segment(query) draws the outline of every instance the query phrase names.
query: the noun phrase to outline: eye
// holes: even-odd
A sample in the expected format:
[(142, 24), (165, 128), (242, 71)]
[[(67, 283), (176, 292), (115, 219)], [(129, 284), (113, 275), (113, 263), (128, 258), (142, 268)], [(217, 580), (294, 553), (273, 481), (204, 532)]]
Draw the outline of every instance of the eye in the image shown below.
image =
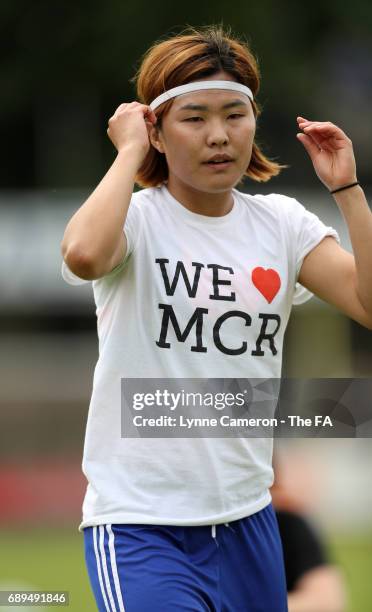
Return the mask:
[(199, 117), (193, 117), (185, 119), (185, 121), (192, 121), (202, 119)]
[[(185, 121), (189, 121), (192, 123), (196, 123), (200, 121), (204, 121), (202, 117), (189, 117), (186, 119), (183, 120)], [(240, 117), (244, 117), (244, 115), (242, 115), (239, 113), (233, 113), (233, 114), (228, 116), (228, 119), (239, 119)]]

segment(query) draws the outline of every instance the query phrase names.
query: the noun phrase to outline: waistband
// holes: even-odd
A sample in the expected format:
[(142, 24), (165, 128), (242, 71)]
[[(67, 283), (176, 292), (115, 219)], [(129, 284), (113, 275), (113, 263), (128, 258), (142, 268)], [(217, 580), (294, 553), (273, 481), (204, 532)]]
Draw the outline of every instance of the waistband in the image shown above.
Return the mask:
[[(217, 525), (216, 524), (212, 524), (211, 526), (211, 530), (212, 536), (215, 540), (216, 538), (216, 529)], [(232, 528), (228, 522), (223, 524), (225, 525), (225, 526), (230, 528), (231, 530)]]

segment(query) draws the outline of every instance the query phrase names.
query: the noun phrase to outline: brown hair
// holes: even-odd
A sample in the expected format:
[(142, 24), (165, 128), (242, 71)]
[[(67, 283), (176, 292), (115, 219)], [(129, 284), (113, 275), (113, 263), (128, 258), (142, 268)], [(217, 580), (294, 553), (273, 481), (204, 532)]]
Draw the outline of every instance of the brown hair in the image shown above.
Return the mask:
[[(142, 61), (135, 75), (130, 81), (136, 83), (137, 99), (142, 103), (148, 105), (163, 92), (177, 86), (207, 77), (223, 69), (238, 82), (249, 87), (255, 98), (260, 86), (260, 76), (257, 62), (247, 43), (232, 36), (230, 27), (226, 31), (222, 25), (211, 25), (198, 28), (189, 26), (179, 34), (164, 40), (157, 40), (143, 56)], [(168, 168), (165, 155), (151, 146), (136, 176), (136, 183), (142, 187), (153, 187), (162, 185), (168, 178)], [(244, 175), (256, 181), (266, 181), (280, 173), (281, 169), (287, 167), (268, 159), (262, 152), (258, 144), (254, 141), (250, 163)], [(161, 119), (169, 112), (173, 99), (156, 108), (157, 126), (161, 129)], [(255, 99), (252, 104), (256, 119), (260, 115), (261, 110)]]

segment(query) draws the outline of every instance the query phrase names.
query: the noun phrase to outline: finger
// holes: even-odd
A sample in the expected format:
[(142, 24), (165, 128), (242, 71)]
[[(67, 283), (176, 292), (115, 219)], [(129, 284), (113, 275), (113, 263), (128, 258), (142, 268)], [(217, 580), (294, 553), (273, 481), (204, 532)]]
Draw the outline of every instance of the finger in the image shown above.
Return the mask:
[(309, 136), (303, 133), (298, 133), (297, 135), (297, 139), (301, 142), (309, 155), (311, 159), (313, 159), (319, 154), (320, 150), (318, 146), (314, 140)]
[(302, 133), (306, 136), (312, 141), (320, 148), (321, 141), (324, 140), (324, 135), (319, 134), (316, 130), (312, 129), (310, 129), (310, 125), (308, 129), (308, 127), (302, 127), (300, 128), (304, 131)]
[(114, 116), (117, 116), (122, 113), (125, 109), (134, 108), (138, 106), (144, 106), (139, 102), (137, 101), (133, 101), (128, 103), (123, 103), (119, 105), (114, 114)]
[(304, 129), (304, 127), (310, 126), (315, 124), (316, 122), (306, 119), (302, 117), (298, 117), (297, 120), (298, 126), (300, 129)]
[(336, 126), (333, 126), (325, 122), (304, 122), (300, 124), (301, 129), (315, 129), (320, 130), (326, 132), (334, 131), (338, 129)]
[(300, 125), (301, 129), (308, 131), (317, 131), (326, 134), (334, 134), (341, 131), (340, 129), (335, 127), (331, 127), (327, 125), (321, 124), (312, 123), (310, 124), (302, 124)]
[(127, 106), (129, 106), (133, 105), (131, 109), (129, 110), (133, 111), (135, 110), (137, 111), (139, 107), (141, 109), (143, 113), (144, 119), (150, 118), (152, 122), (157, 120), (157, 118), (154, 112), (149, 105), (146, 105), (136, 101), (134, 101)]
[(300, 124), (301, 123), (305, 123), (315, 125), (328, 126), (333, 127), (337, 127), (336, 125), (331, 122), (327, 121), (324, 121), (310, 120), (303, 117), (299, 117), (297, 118)]
[(118, 115), (120, 111), (124, 109), (127, 105), (128, 107), (128, 103), (123, 103), (119, 105), (115, 111), (114, 115), (113, 115), (114, 117)]
[(347, 138), (346, 134), (337, 126), (329, 122), (314, 122), (304, 125), (300, 125), (301, 129), (302, 129), (308, 133), (311, 132), (316, 132), (321, 133), (324, 135), (331, 135), (336, 136), (340, 138)]
[(297, 117), (297, 120), (299, 125), (303, 130), (303, 126), (310, 127), (318, 127), (324, 129), (328, 128), (331, 129), (336, 130), (340, 130), (340, 128), (334, 124), (330, 122), (312, 121), (309, 120), (302, 117)]
[(317, 146), (321, 150), (328, 150), (330, 151), (334, 149), (334, 144), (335, 140), (333, 136), (328, 136), (320, 133), (314, 130), (310, 131), (307, 131), (304, 135), (311, 139)]
[(350, 139), (336, 126), (328, 124), (313, 124), (308, 126), (300, 124), (299, 126), (303, 131), (306, 134), (316, 141), (317, 145), (322, 149), (331, 150), (340, 148), (340, 144), (345, 143)]
[(328, 150), (334, 150), (344, 148), (347, 143), (349, 139), (345, 136), (337, 132), (329, 132), (321, 130), (314, 129), (310, 130), (304, 129), (304, 133), (316, 141), (317, 144), (320, 148)]
[(152, 110), (150, 106), (146, 106), (146, 111), (144, 115), (146, 120), (146, 118), (153, 124), (157, 122), (157, 118), (153, 110)]
[(310, 133), (312, 134), (305, 134), (314, 141), (320, 151), (325, 151), (334, 152), (338, 147), (333, 143), (335, 143), (335, 139), (333, 137), (329, 138), (327, 137), (325, 138), (320, 135), (315, 133)]

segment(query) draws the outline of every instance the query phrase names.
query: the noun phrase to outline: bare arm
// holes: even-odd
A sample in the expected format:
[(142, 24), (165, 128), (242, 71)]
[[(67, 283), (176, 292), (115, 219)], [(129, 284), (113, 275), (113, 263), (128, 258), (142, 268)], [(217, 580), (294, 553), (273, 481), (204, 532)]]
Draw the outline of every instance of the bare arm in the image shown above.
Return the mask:
[[(358, 272), (354, 256), (339, 245), (334, 238), (327, 236), (304, 258), (299, 277), (299, 282), (316, 295), (368, 329), (372, 329), (372, 316), (371, 311), (366, 309), (360, 297), (358, 290)], [(369, 267), (360, 268), (359, 279), (365, 277), (369, 272)], [(366, 284), (361, 286), (367, 292), (370, 285)]]
[(109, 122), (108, 134), (118, 150), (118, 154), (112, 165), (95, 190), (73, 216), (66, 227), (61, 246), (63, 258), (72, 272), (84, 279), (91, 280), (105, 275), (118, 265), (124, 258), (127, 246), (123, 229), (133, 191), (136, 175), (150, 146), (145, 118), (146, 114), (154, 124), (157, 118), (148, 107), (137, 102), (120, 105)]
[[(338, 193), (334, 197), (346, 221), (353, 248), (353, 255), (340, 247), (333, 238), (326, 238), (305, 257), (298, 280), (311, 291), (366, 327), (372, 330), (372, 275), (370, 261), (372, 238), (372, 215), (362, 189), (358, 185)], [(311, 122), (299, 117), (299, 125), (305, 132), (297, 136), (305, 147), (313, 163), (316, 172), (321, 181), (331, 190), (356, 182), (356, 165), (351, 141), (341, 129), (328, 122)]]

